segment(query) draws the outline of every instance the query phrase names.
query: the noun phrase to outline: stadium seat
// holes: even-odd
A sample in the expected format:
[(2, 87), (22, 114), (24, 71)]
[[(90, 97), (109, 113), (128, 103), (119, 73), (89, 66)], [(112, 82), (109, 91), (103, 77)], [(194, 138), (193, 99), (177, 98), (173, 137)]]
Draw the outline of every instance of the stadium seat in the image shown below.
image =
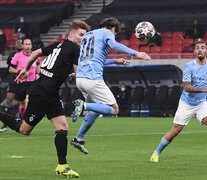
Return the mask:
[(183, 44), (189, 45), (193, 44), (193, 39), (189, 38), (185, 38), (187, 39), (183, 39)]
[(153, 102), (149, 105), (150, 113), (151, 116), (162, 116), (162, 111), (161, 113), (160, 109), (163, 103), (167, 101), (168, 97), (168, 92), (169, 94), (168, 90), (169, 92), (168, 86), (163, 85), (159, 87), (157, 95)]
[(183, 36), (183, 32), (177, 31), (172, 33), (172, 37), (179, 37)]
[(160, 47), (158, 46), (154, 46), (150, 47), (150, 53), (160, 53)]
[(180, 44), (173, 44), (171, 47), (171, 52), (174, 53), (180, 53), (182, 50), (182, 45)]
[(166, 102), (164, 102), (161, 106), (162, 109), (164, 109), (164, 111), (167, 117), (168, 116), (174, 116), (176, 110), (178, 105), (179, 100), (182, 90), (183, 89), (179, 86), (173, 86), (171, 89), (170, 94), (169, 92), (169, 96)]
[(169, 46), (161, 46), (160, 51), (160, 58), (163, 59), (167, 59), (171, 58), (170, 53), (171, 55), (171, 46), (167, 45)]
[(172, 38), (170, 37), (163, 37), (162, 40), (162, 45), (166, 45), (169, 44), (169, 46), (172, 42)]
[(120, 43), (125, 44), (123, 45), (129, 46), (130, 43), (129, 40), (120, 40)]
[(172, 32), (161, 32), (161, 37), (164, 37), (162, 38), (166, 37), (170, 37), (171, 39), (172, 35)]
[(153, 101), (156, 95), (156, 87), (154, 86), (148, 86), (145, 90), (144, 94), (143, 103), (145, 105), (150, 105)]
[(150, 50), (149, 46), (143, 46), (139, 48), (139, 51), (149, 53), (150, 51)]
[(173, 44), (171, 48), (171, 58), (174, 59), (180, 58), (180, 54), (182, 50), (182, 45), (178, 44)]
[(185, 54), (181, 54), (181, 58), (184, 59), (193, 59), (193, 54), (192, 53), (188, 54), (190, 53), (183, 53)]
[(160, 47), (158, 46), (153, 46), (151, 47), (150, 48), (151, 58), (154, 59), (160, 59)]
[(130, 102), (131, 106), (133, 104), (139, 104), (140, 105), (142, 103), (144, 94), (144, 87), (140, 86), (136, 86), (133, 92), (132, 93), (131, 97), (130, 98)]

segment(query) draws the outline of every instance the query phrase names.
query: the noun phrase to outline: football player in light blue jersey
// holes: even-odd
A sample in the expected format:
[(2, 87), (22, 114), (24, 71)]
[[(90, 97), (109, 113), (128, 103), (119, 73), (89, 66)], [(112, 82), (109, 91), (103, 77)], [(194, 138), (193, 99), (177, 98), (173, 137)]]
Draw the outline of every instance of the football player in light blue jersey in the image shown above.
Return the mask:
[(101, 21), (99, 29), (93, 30), (87, 33), (83, 38), (81, 43), (79, 60), (78, 65), (76, 76), (76, 83), (78, 88), (82, 93), (86, 100), (85, 104), (82, 100), (77, 100), (75, 103), (75, 110), (72, 116), (73, 123), (75, 122), (81, 113), (83, 109), (88, 111), (83, 121), (76, 137), (71, 141), (71, 145), (77, 148), (84, 153), (88, 155), (88, 151), (84, 145), (84, 137), (86, 133), (91, 127), (95, 121), (97, 117), (101, 114), (112, 115), (118, 115), (119, 108), (115, 98), (113, 94), (105, 83), (103, 79), (103, 71), (104, 65), (109, 64), (119, 64), (126, 65), (129, 63), (125, 59), (109, 60), (106, 59), (111, 48), (123, 53), (125, 53), (136, 57), (140, 59), (147, 60), (151, 58), (144, 52), (138, 52), (126, 46), (115, 41), (115, 35), (119, 28), (119, 22), (114, 18), (106, 18)]
[(207, 100), (206, 102), (207, 94), (207, 59), (206, 61), (207, 55), (207, 48), (205, 42), (200, 41), (195, 44), (194, 52), (195, 60), (189, 62), (185, 64), (183, 71), (183, 85), (184, 83), (183, 91), (180, 98), (179, 105), (176, 112), (171, 130), (165, 134), (163, 138), (161, 139), (160, 143), (152, 155), (149, 161), (155, 162), (159, 162), (159, 156), (166, 146), (170, 144), (175, 137), (176, 137), (195, 115), (201, 124), (207, 125)]

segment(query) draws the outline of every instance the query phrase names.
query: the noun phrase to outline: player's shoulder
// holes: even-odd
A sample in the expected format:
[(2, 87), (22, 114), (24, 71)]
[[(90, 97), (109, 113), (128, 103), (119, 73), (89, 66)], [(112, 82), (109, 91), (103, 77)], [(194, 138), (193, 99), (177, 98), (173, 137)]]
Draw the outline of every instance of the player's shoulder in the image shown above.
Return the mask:
[(23, 52), (24, 51), (19, 51), (21, 52), (17, 52), (13, 55), (13, 59), (15, 56), (15, 58), (20, 57), (24, 55)]
[(86, 34), (90, 33), (97, 34), (114, 34), (112, 32), (106, 29), (102, 28), (99, 29), (97, 29), (89, 32)]
[(185, 67), (191, 67), (195, 65), (195, 63), (196, 65), (195, 60), (194, 60), (187, 62), (185, 65)]

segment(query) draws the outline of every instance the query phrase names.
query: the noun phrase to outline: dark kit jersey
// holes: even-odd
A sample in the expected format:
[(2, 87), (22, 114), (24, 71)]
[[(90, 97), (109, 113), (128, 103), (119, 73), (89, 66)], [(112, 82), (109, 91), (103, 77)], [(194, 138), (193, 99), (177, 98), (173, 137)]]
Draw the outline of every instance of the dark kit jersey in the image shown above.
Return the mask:
[[(65, 40), (64, 42), (60, 43), (55, 43), (47, 47), (41, 49), (44, 56), (46, 56), (46, 58), (42, 61), (41, 66), (41, 70), (40, 77), (36, 82), (36, 83), (30, 93), (31, 95), (40, 94), (57, 94), (59, 93), (59, 89), (61, 85), (72, 71), (73, 69), (73, 64), (78, 65), (79, 47), (71, 41)], [(39, 92), (42, 91), (44, 92)]]

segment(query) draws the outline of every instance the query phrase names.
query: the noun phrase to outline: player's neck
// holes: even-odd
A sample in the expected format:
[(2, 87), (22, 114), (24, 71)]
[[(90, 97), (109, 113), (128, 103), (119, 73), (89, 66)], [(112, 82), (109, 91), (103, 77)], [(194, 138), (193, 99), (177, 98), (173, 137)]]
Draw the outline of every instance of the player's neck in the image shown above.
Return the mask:
[(196, 63), (200, 65), (202, 65), (206, 64), (206, 58), (202, 59), (203, 60), (196, 59)]
[(30, 56), (32, 52), (30, 51), (31, 52), (22, 51), (24, 55), (29, 56)]

